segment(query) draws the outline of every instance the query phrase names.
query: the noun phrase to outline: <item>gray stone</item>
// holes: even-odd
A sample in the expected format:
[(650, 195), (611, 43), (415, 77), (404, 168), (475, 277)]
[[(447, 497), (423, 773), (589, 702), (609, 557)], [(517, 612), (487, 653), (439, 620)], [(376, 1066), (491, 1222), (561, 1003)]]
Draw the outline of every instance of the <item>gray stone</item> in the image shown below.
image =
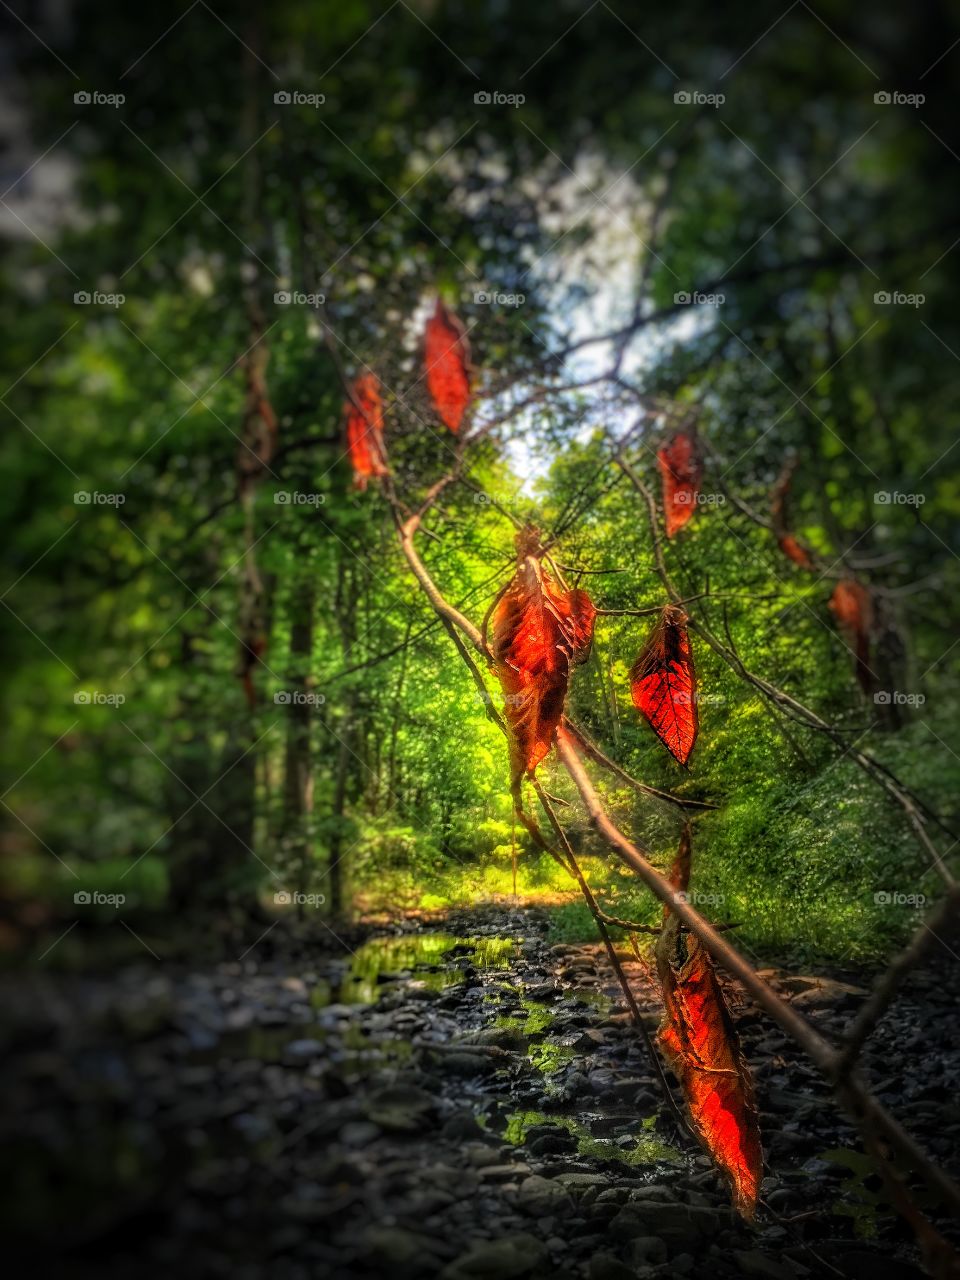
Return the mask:
[(564, 1186), (553, 1180), (537, 1175), (533, 1175), (526, 1178), (520, 1185), (517, 1197), (518, 1204), (522, 1211), (534, 1217), (546, 1217), (563, 1210), (571, 1206), (571, 1200)]
[(632, 1201), (623, 1207), (612, 1221), (609, 1228), (612, 1238), (625, 1241), (655, 1235), (664, 1241), (668, 1248), (709, 1240), (727, 1223), (729, 1216), (720, 1211), (673, 1203), (642, 1201)]
[(644, 1266), (661, 1264), (667, 1260), (668, 1252), (666, 1244), (657, 1236), (639, 1236), (630, 1241), (628, 1248), (628, 1256), (633, 1266)]
[(605, 1175), (576, 1172), (560, 1173), (554, 1180), (570, 1190), (579, 1191), (594, 1187), (605, 1187), (609, 1185), (609, 1180)]
[(590, 1280), (634, 1280), (635, 1272), (612, 1253), (601, 1251), (592, 1256), (589, 1266), (589, 1274)]
[(757, 1250), (733, 1251), (732, 1257), (739, 1267), (742, 1276), (751, 1280), (794, 1280), (798, 1273), (786, 1259), (772, 1257)]
[(491, 1026), (477, 1031), (463, 1037), (461, 1043), (465, 1045), (473, 1044), (518, 1052), (525, 1052), (527, 1047), (528, 1039), (524, 1033), (516, 1028)]
[(465, 1148), (466, 1159), (475, 1168), (482, 1169), (502, 1164), (503, 1158), (499, 1149), (493, 1147), (476, 1144)]
[(367, 1145), (381, 1135), (380, 1127), (368, 1121), (349, 1121), (340, 1129), (338, 1135), (339, 1140), (349, 1147), (359, 1148)]
[(291, 1042), (286, 1046), (283, 1052), (284, 1061), (294, 1064), (298, 1064), (310, 1060), (323, 1053), (325, 1049), (323, 1042), (313, 1039), (299, 1039)]
[(673, 1204), (677, 1203), (677, 1193), (668, 1187), (654, 1183), (633, 1188), (628, 1195), (631, 1202), (637, 1202), (641, 1201)]
[(480, 1170), (480, 1177), (483, 1182), (503, 1183), (515, 1180), (530, 1172), (529, 1166), (523, 1163), (513, 1164), (493, 1164), (482, 1166)]
[(436, 1065), (438, 1070), (446, 1075), (467, 1078), (483, 1074), (491, 1070), (495, 1065), (487, 1055), (465, 1050), (461, 1052), (444, 1053), (436, 1055)]
[(367, 1105), (367, 1116), (370, 1121), (391, 1132), (414, 1133), (427, 1126), (435, 1107), (435, 1099), (431, 1094), (414, 1086), (396, 1085), (377, 1090), (369, 1099)]
[(369, 1261), (382, 1267), (392, 1276), (413, 1279), (417, 1277), (435, 1273), (439, 1268), (439, 1262), (431, 1253), (436, 1244), (427, 1237), (398, 1228), (381, 1226), (368, 1229), (364, 1238), (364, 1254)]
[(530, 1234), (519, 1233), (499, 1239), (476, 1244), (445, 1268), (442, 1274), (443, 1280), (523, 1280), (537, 1269), (545, 1266), (549, 1258), (542, 1242)]

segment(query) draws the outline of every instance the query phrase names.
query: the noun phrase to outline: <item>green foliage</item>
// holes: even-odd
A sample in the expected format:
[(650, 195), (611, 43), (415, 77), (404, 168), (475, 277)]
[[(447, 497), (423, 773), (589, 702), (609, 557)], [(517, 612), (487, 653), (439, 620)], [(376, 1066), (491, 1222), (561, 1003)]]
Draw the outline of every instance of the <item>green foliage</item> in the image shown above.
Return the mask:
[[(558, 40), (551, 6), (429, 5), (429, 14), (282, 0), (255, 16), (228, 2), (199, 43), (177, 22), (149, 52), (137, 11), (118, 3), (79, 4), (59, 55), (99, 86), (137, 59), (126, 109), (76, 117), (73, 79), (35, 42), (29, 49), (30, 160), (56, 143), (74, 184), (48, 234), (15, 239), (2, 274), (5, 531), (4, 814), (2, 876), (20, 910), (35, 900), (51, 933), (73, 920), (70, 883), (128, 895), (130, 912), (212, 913), (289, 888), (326, 894), (330, 911), (443, 905), (512, 894), (514, 833), (505, 744), (471, 678), (401, 557), (391, 514), (378, 490), (354, 491), (341, 433), (342, 379), (370, 366), (383, 381), (394, 489), (411, 510), (452, 462), (453, 438), (437, 423), (423, 384), (417, 333), (430, 300), (441, 291), (467, 324), (482, 396), (473, 422), (497, 422), (425, 520), (418, 547), (440, 589), (478, 624), (512, 569), (514, 518), (557, 533), (556, 558), (609, 610), (663, 604), (645, 504), (612, 463), (611, 438), (634, 428), (629, 459), (656, 492), (655, 451), (679, 406), (694, 412), (708, 450), (702, 509), (664, 552), (670, 578), (743, 665), (811, 708), (957, 826), (957, 531), (956, 412), (955, 198), (936, 167), (960, 147), (947, 59), (930, 66), (924, 123), (872, 102), (877, 84), (904, 85), (933, 61), (921, 31), (904, 32), (891, 5), (815, 23), (806, 7), (726, 10), (700, 3), (644, 14), (649, 58), (606, 5), (583, 8), (575, 38)], [(774, 706), (698, 638), (702, 731), (688, 772), (680, 771), (633, 712), (627, 674), (653, 619), (609, 614), (570, 690), (570, 712), (611, 756), (646, 783), (719, 806), (695, 820), (695, 887), (752, 951), (872, 960), (905, 939), (919, 911), (876, 895), (933, 898), (937, 884), (902, 812), (836, 743)], [(924, 699), (893, 729), (861, 695), (826, 601), (841, 572), (870, 583), (904, 641), (897, 690)], [(609, 863), (565, 780), (549, 761), (541, 771), (604, 902), (618, 914), (654, 922), (658, 909)], [(262, 340), (278, 445), (245, 510), (236, 496), (246, 397), (244, 358)], [(596, 774), (612, 815), (667, 868), (678, 836), (678, 812)], [(792, 453), (791, 528), (821, 559), (815, 575), (788, 563), (767, 526), (770, 487)], [(262, 586), (264, 649), (250, 708), (238, 677), (250, 541)], [(517, 831), (519, 894), (546, 903), (570, 892), (569, 881)], [(652, 317), (625, 351), (619, 382), (596, 382), (610, 345), (566, 346), (619, 328), (632, 316)], [(723, 110), (677, 107), (674, 71), (704, 86), (735, 65)], [(324, 110), (273, 104), (277, 84), (299, 85), (323, 67)], [(516, 111), (475, 105), (476, 87), (522, 83), (527, 102)], [(554, 912), (556, 938), (584, 936), (584, 908), (564, 899)], [(924, 310), (874, 304), (877, 289), (923, 290)], [(122, 308), (72, 305), (78, 288), (124, 292)], [(716, 284), (719, 309), (675, 304), (676, 293)], [(325, 293), (324, 306), (275, 304), (278, 290)], [(522, 308), (476, 302), (479, 289), (525, 295)], [(922, 505), (877, 502), (881, 491), (920, 492)], [(77, 491), (122, 496), (123, 503), (75, 503)]]

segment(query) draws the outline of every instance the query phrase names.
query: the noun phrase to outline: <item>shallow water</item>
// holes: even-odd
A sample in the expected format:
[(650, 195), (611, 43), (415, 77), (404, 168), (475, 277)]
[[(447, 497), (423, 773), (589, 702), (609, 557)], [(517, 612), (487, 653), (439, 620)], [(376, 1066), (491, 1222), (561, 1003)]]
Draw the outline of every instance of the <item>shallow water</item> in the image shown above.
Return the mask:
[(320, 982), (311, 991), (311, 1003), (316, 1009), (332, 1003), (355, 1004), (372, 1004), (377, 1002), (392, 983), (402, 979), (436, 992), (463, 982), (465, 965), (471, 965), (479, 969), (508, 969), (517, 955), (517, 943), (510, 938), (488, 936), (467, 938), (444, 933), (425, 933), (374, 937), (365, 942), (354, 954), (348, 970), (338, 984)]

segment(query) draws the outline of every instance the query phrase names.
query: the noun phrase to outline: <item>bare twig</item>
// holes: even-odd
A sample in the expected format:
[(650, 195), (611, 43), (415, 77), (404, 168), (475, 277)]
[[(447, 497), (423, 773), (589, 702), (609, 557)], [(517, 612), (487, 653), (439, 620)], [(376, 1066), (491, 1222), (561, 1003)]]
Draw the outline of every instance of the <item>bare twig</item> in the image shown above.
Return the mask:
[(719, 807), (712, 802), (689, 799), (677, 796), (639, 781), (603, 753), (601, 749), (591, 740), (583, 730), (567, 717), (564, 717), (564, 724), (577, 741), (584, 752), (628, 786), (642, 794), (647, 795), (684, 810), (714, 810)]

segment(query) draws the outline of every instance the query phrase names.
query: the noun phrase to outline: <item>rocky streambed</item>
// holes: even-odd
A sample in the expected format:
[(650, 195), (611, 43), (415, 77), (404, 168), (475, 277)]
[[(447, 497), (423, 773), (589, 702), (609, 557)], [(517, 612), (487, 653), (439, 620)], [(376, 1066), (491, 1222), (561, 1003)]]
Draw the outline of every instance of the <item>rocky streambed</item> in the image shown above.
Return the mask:
[[(920, 1275), (911, 1235), (897, 1219), (858, 1142), (814, 1072), (735, 988), (727, 989), (757, 1082), (767, 1166), (762, 1211), (752, 1226), (734, 1217), (721, 1177), (665, 1115), (649, 1062), (601, 948), (547, 943), (545, 915), (492, 907), (321, 941), (275, 929), (246, 955), (204, 968), (135, 965), (105, 977), (4, 979), (3, 1016), (9, 1046), (4, 1135), (13, 1188), (3, 1199), (6, 1228), (16, 1257), (55, 1265), (57, 1275), (220, 1277), (496, 1280), (677, 1276), (790, 1280), (813, 1276), (903, 1280)], [(958, 963), (950, 974), (916, 978), (870, 1044), (865, 1069), (876, 1091), (941, 1163), (958, 1157), (960, 1052), (956, 1043)], [(856, 975), (800, 976), (766, 974), (827, 1036), (839, 1034), (866, 994)], [(659, 1020), (655, 993), (641, 962), (625, 964), (651, 1031)]]

